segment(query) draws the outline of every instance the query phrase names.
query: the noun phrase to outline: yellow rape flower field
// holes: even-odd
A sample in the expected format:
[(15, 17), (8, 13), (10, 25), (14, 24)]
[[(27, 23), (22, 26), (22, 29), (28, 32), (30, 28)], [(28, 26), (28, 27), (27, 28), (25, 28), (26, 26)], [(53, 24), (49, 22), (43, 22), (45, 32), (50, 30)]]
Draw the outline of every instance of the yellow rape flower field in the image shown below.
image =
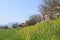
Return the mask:
[(20, 28), (12, 29), (1, 29), (0, 32), (0, 40), (60, 40), (60, 18), (58, 18), (54, 20), (50, 20), (42, 23), (38, 23), (32, 26), (28, 26), (24, 28)]

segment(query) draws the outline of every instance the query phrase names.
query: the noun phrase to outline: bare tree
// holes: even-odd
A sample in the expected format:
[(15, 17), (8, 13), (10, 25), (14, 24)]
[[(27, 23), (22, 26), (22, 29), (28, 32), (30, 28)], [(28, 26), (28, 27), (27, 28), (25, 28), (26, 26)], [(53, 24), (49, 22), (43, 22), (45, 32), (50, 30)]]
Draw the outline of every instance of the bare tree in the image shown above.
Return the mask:
[(30, 20), (32, 20), (36, 22), (40, 22), (41, 20), (41, 15), (39, 14), (34, 15), (30, 16)]
[(29, 25), (33, 25), (37, 23), (37, 22), (41, 22), (41, 15), (39, 14), (34, 15), (30, 16), (29, 20), (27, 21), (26, 21)]
[(16, 23), (12, 25), (12, 28), (18, 28), (20, 26), (18, 25), (20, 24)]
[(40, 7), (39, 8), (41, 13), (42, 13), (44, 19), (45, 15), (48, 15), (50, 18), (54, 18), (56, 13), (57, 15), (55, 16), (59, 16), (60, 14), (60, 1), (58, 0), (44, 0), (45, 5), (44, 3), (44, 5), (40, 5)]

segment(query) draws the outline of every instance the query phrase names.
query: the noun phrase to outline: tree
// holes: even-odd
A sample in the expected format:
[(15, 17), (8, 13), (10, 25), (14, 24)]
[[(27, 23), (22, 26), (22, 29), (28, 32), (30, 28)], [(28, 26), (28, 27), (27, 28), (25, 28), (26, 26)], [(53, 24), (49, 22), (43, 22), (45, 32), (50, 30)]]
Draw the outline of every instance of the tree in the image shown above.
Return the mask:
[(20, 24), (16, 23), (12, 25), (12, 28), (16, 28), (20, 26), (18, 25)]
[(28, 23), (26, 24), (33, 25), (37, 23), (37, 22), (41, 22), (41, 15), (39, 14), (34, 15), (30, 16), (29, 20), (25, 22)]
[[(44, 5), (40, 5), (40, 7), (39, 8), (41, 13), (42, 13), (44, 19), (45, 15), (47, 15), (51, 18), (50, 19), (56, 18), (54, 17), (57, 16), (57, 18), (60, 14), (60, 1), (58, 0), (44, 0), (45, 5), (44, 3)], [(57, 15), (55, 15), (56, 13)]]
[(25, 22), (29, 25), (33, 25), (37, 23), (36, 22), (32, 20), (29, 20)]
[(10, 28), (7, 26), (2, 27), (5, 29), (6, 29)]

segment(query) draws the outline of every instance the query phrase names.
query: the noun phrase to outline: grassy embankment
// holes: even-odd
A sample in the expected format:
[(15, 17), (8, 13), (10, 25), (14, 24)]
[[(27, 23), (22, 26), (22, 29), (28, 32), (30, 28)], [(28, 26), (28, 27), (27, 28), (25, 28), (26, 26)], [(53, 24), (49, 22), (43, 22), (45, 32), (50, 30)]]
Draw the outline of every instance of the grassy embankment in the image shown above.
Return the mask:
[(33, 26), (30, 26), (23, 28), (10, 29), (8, 29), (0, 30), (0, 40), (60, 40), (60, 18), (58, 18), (54, 20), (50, 20), (43, 23), (39, 23)]

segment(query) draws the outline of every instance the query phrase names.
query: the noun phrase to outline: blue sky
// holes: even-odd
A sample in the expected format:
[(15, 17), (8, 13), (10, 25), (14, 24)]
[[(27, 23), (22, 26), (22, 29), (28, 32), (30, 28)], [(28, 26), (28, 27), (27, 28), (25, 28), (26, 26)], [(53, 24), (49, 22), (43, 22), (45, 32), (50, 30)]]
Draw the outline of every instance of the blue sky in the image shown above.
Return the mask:
[(29, 17), (30, 16), (33, 14), (39, 13), (38, 12), (38, 5), (42, 3), (42, 1), (40, 0), (0, 0), (0, 24), (6, 24), (10, 22), (16, 22), (20, 23), (26, 21)]

